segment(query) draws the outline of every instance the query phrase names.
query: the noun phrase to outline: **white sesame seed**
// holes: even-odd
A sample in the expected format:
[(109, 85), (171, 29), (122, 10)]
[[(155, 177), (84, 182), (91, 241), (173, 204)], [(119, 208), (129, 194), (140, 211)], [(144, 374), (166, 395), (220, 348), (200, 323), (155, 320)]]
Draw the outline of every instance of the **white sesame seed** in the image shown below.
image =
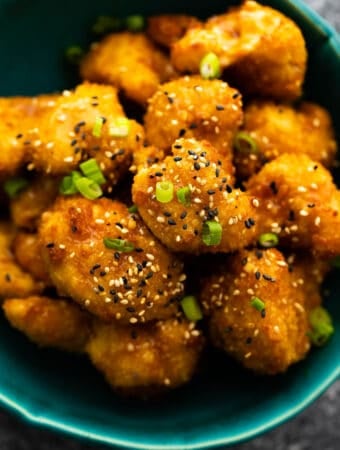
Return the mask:
[(300, 210), (299, 213), (301, 216), (308, 216), (309, 215), (308, 211), (304, 210)]
[(72, 162), (73, 162), (74, 158), (73, 156), (67, 156), (69, 157), (65, 157), (63, 161), (67, 163)]
[(321, 218), (318, 216), (316, 217), (314, 222), (315, 226), (319, 226), (321, 222)]
[(102, 219), (98, 219), (100, 218), (96, 219), (95, 218), (95, 223), (98, 224), (103, 224), (106, 222)]

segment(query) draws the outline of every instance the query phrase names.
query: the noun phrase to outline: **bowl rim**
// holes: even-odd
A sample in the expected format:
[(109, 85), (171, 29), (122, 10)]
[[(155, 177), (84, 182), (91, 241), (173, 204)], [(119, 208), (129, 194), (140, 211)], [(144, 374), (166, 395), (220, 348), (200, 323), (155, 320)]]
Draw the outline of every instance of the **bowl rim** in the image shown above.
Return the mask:
[[(269, 431), (293, 418), (307, 407), (325, 392), (329, 386), (338, 380), (340, 381), (340, 363), (310, 394), (297, 404), (281, 413), (279, 413), (271, 420), (250, 430), (229, 437), (225, 437), (214, 439), (202, 439), (199, 443), (187, 444), (146, 444), (130, 439), (129, 440), (112, 437), (85, 430), (75, 426), (70, 426), (60, 420), (47, 418), (45, 414), (34, 413), (30, 407), (24, 407), (17, 401), (0, 391), (0, 406), (25, 422), (32, 425), (72, 437), (98, 443), (136, 450), (194, 450), (205, 449), (224, 445), (229, 446), (247, 441)], [(326, 40), (340, 58), (340, 35), (329, 23), (314, 10), (302, 0), (281, 0), (286, 3), (308, 22), (312, 23), (314, 28), (317, 28), (319, 32), (326, 36)]]

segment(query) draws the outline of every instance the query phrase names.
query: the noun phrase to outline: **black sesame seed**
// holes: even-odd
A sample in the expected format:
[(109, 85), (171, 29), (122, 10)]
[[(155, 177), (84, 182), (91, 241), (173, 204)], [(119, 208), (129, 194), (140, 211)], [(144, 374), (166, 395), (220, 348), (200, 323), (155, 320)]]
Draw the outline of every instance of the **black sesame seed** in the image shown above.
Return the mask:
[(162, 172), (156, 172), (155, 175), (156, 177), (160, 177), (164, 175), (163, 174)]
[(227, 184), (226, 186), (226, 190), (228, 193), (232, 193), (233, 190), (231, 186)]
[(276, 281), (275, 278), (274, 278), (268, 275), (264, 274), (262, 276), (264, 280), (272, 282), (275, 282)]
[(269, 186), (270, 186), (270, 188), (274, 195), (276, 195), (278, 192), (278, 188), (275, 182), (276, 181), (272, 181)]
[(185, 135), (186, 131), (185, 129), (180, 129), (179, 132), (179, 137), (183, 137)]
[(162, 214), (164, 214), (164, 216), (169, 217), (171, 217), (172, 214), (170, 212), (166, 211)]
[(210, 195), (214, 195), (215, 194), (215, 190), (211, 189), (210, 189), (206, 192)]
[(176, 223), (173, 219), (169, 219), (168, 222), (169, 225), (176, 225)]
[(266, 317), (266, 310), (264, 309), (262, 309), (261, 313), (261, 317), (264, 318)]
[(248, 345), (252, 343), (252, 337), (247, 337), (246, 342), (247, 346)]
[(128, 306), (130, 307), (126, 307), (126, 310), (130, 313), (134, 313), (136, 311), (134, 307)]
[(23, 137), (23, 135), (24, 134), (20, 133), (16, 135), (16, 139), (19, 139)]
[(182, 160), (182, 157), (175, 157), (173, 158), (175, 162), (178, 162)]
[(194, 165), (194, 169), (198, 171), (202, 168), (201, 167), (199, 163), (197, 162), (195, 162)]
[(223, 105), (218, 105), (220, 104), (216, 105), (216, 109), (217, 111), (221, 111), (225, 109)]
[(192, 123), (189, 125), (189, 129), (195, 129), (199, 126), (195, 123)]
[(142, 296), (143, 292), (143, 290), (142, 289), (138, 289), (136, 292), (137, 299), (138, 298), (140, 298)]
[(183, 230), (187, 230), (188, 226), (187, 224), (184, 224), (182, 227)]
[(135, 250), (138, 254), (139, 253), (143, 252), (143, 249), (139, 247), (136, 247)]
[(118, 261), (120, 258), (120, 253), (119, 252), (115, 252), (114, 254), (114, 258)]
[(244, 267), (246, 265), (248, 261), (247, 257), (243, 258), (241, 261), (241, 263)]
[(51, 242), (47, 244), (46, 243), (46, 248), (52, 248), (56, 245), (52, 242)]
[(182, 147), (183, 146), (179, 144), (175, 144), (174, 147), (176, 149), (181, 149)]
[(258, 271), (256, 271), (255, 274), (255, 278), (258, 280), (260, 280), (261, 276), (261, 273)]
[(103, 286), (98, 284), (98, 286), (97, 287), (100, 292), (104, 292), (105, 290), (105, 288)]

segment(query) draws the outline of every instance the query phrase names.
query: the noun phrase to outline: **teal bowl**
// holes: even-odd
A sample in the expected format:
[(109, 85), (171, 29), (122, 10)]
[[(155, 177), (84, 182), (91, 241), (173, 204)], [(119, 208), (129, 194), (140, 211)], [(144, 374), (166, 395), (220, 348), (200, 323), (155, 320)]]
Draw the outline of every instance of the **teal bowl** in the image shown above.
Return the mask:
[[(329, 344), (323, 348), (312, 351), (306, 360), (290, 369), (287, 374), (271, 378), (252, 376), (225, 357), (221, 359), (212, 354), (200, 374), (187, 386), (160, 400), (146, 404), (118, 399), (85, 359), (45, 350), (39, 350), (11, 328), (0, 317), (0, 400), (3, 406), (35, 424), (94, 441), (135, 449), (156, 450), (184, 450), (239, 443), (266, 431), (292, 417), (316, 399), (340, 374), (340, 277), (333, 272), (327, 282), (330, 295), (325, 301), (334, 318), (336, 332)], [(128, 1), (116, 0), (77, 1), (61, 0), (48, 2), (41, 0), (0, 0), (0, 51), (1, 57), (0, 96), (20, 94), (34, 94), (72, 87), (76, 82), (62, 64), (63, 49), (72, 43), (86, 41), (86, 31), (98, 14), (116, 14), (122, 16), (133, 13), (185, 12), (205, 16), (225, 10), (228, 0), (203, 1), (199, 0)], [(339, 134), (340, 130), (340, 49), (339, 36), (319, 17), (298, 0), (285, 1), (273, 0), (263, 2), (279, 9), (294, 19), (301, 27), (308, 43), (310, 58), (305, 93), (307, 98), (320, 102), (331, 111)]]

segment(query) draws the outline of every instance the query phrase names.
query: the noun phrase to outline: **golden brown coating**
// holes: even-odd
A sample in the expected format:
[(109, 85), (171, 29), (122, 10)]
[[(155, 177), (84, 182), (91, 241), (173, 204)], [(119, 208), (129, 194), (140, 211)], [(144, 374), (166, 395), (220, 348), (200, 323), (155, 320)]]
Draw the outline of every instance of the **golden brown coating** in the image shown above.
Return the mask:
[[(258, 233), (257, 226), (257, 200), (238, 189), (233, 189), (233, 168), (228, 160), (224, 160), (210, 143), (206, 141), (199, 142), (194, 139), (178, 139), (174, 144), (172, 150), (172, 156), (168, 156), (161, 162), (140, 170), (135, 177), (132, 189), (133, 200), (136, 205), (141, 216), (154, 235), (170, 249), (177, 252), (183, 252), (195, 254), (209, 252), (230, 252), (249, 245), (255, 241)], [(220, 244), (208, 246), (202, 241), (202, 231), (206, 221), (219, 222), (222, 228), (222, 236)], [(157, 182), (168, 182), (172, 183), (174, 193), (172, 200), (166, 203), (162, 203), (156, 199)], [(187, 206), (177, 199), (177, 191), (185, 187), (189, 190)]]
[(175, 14), (166, 14), (162, 15), (152, 16), (147, 19), (147, 28), (146, 32), (153, 41), (165, 47), (171, 47), (172, 44), (184, 36), (187, 30), (201, 25), (201, 21), (195, 17), (187, 15)]
[(204, 340), (200, 331), (196, 329), (193, 323), (176, 319), (166, 320), (134, 327), (111, 324), (96, 323), (94, 330), (94, 335), (89, 342), (86, 349), (93, 363), (99, 371), (103, 372), (105, 377), (112, 387), (126, 393), (142, 394), (153, 393), (166, 388), (174, 388), (187, 382), (192, 378), (203, 346)]
[(28, 186), (14, 197), (10, 199), (10, 211), (11, 219), (16, 226), (22, 228), (32, 230), (36, 230), (38, 222), (42, 213), (50, 206), (51, 206), (58, 194), (60, 179), (58, 178), (47, 176), (39, 176), (32, 181)]
[(12, 225), (6, 222), (0, 222), (0, 300), (7, 298), (14, 297), (20, 298), (35, 294), (39, 294), (43, 287), (43, 283), (36, 282), (30, 274), (23, 271), (15, 260), (11, 250), (12, 245), (15, 234), (15, 230)]
[(139, 151), (134, 152), (133, 157), (133, 164), (130, 168), (131, 172), (135, 172), (143, 167), (147, 167), (153, 164), (163, 160), (165, 156), (165, 152), (158, 148), (153, 145), (150, 145), (146, 142), (142, 147), (137, 150)]
[(247, 105), (245, 109), (243, 130), (250, 135), (257, 145), (258, 153), (248, 154), (236, 152), (234, 160), (238, 174), (243, 178), (247, 178), (260, 169), (264, 161), (270, 161), (284, 153), (305, 153), (312, 159), (319, 162), (328, 167), (334, 162), (337, 146), (331, 118), (327, 110), (316, 104), (304, 102), (295, 108), (287, 104), (256, 100)]
[(245, 1), (241, 6), (232, 8), (225, 14), (210, 18), (201, 28), (189, 29), (183, 38), (173, 44), (171, 58), (174, 67), (181, 72), (199, 73), (199, 64), (204, 55), (210, 52), (215, 53), (219, 58), (221, 67), (228, 69), (227, 73), (236, 83), (243, 93), (274, 97), (281, 99), (294, 99), (301, 95), (301, 89), (305, 74), (307, 55), (304, 39), (300, 30), (294, 22), (280, 12), (252, 1)]
[(293, 247), (299, 247), (309, 249), (320, 255), (328, 257), (340, 254), (340, 194), (333, 182), (331, 174), (319, 163), (312, 161), (308, 156), (301, 154), (284, 154), (263, 167), (259, 173), (251, 177), (247, 184), (247, 192), (260, 200), (261, 219), (261, 229), (279, 234), (283, 241)]
[(6, 317), (12, 326), (22, 332), (32, 341), (38, 345), (44, 347), (53, 347), (74, 352), (82, 352), (89, 337), (91, 321), (90, 317), (78, 307), (70, 302), (60, 299), (56, 300), (46, 297), (32, 296), (24, 299), (16, 298), (7, 299), (2, 306)]
[(51, 281), (48, 274), (45, 263), (42, 259), (41, 243), (36, 233), (18, 232), (13, 240), (12, 249), (14, 255), (17, 262), (22, 269), (33, 276), (34, 279), (44, 282), (44, 286), (51, 286)]
[(89, 52), (82, 61), (80, 71), (82, 78), (86, 80), (104, 83), (111, 84), (122, 90), (127, 97), (135, 101), (144, 105), (156, 90), (160, 83), (167, 80), (172, 74), (173, 70), (168, 59), (153, 43), (146, 35), (141, 33), (122, 32), (109, 35), (99, 42), (94, 44)]
[[(230, 257), (227, 263), (221, 266), (217, 273), (209, 277), (204, 281), (201, 293), (201, 301), (210, 318), (210, 332), (213, 343), (224, 350), (239, 361), (247, 368), (262, 374), (273, 374), (284, 372), (292, 364), (302, 359), (310, 348), (310, 344), (306, 334), (308, 330), (308, 322), (304, 303), (305, 299), (303, 287), (299, 284), (293, 285), (293, 279), (288, 270), (288, 266), (282, 254), (273, 248), (265, 251), (254, 250), (250, 251), (244, 250), (237, 254)], [(257, 309), (251, 304), (255, 296), (264, 303), (264, 310)]]
[(152, 144), (164, 150), (169, 149), (175, 140), (180, 137), (193, 138), (200, 140), (207, 139), (219, 151), (224, 155), (232, 159), (231, 151), (233, 138), (235, 133), (242, 123), (243, 117), (241, 96), (238, 91), (232, 88), (226, 83), (219, 80), (204, 80), (197, 76), (186, 76), (160, 86), (154, 96), (150, 99), (145, 119), (145, 129), (147, 140)]
[[(104, 321), (119, 320), (124, 323), (141, 323), (155, 319), (163, 319), (175, 316), (178, 311), (180, 300), (183, 294), (183, 282), (186, 278), (182, 271), (183, 265), (164, 248), (150, 233), (137, 214), (130, 214), (123, 203), (105, 198), (93, 201), (78, 197), (68, 198), (60, 197), (52, 209), (43, 214), (39, 233), (43, 248), (43, 254), (51, 279), (61, 295), (71, 298)], [(120, 239), (132, 244), (134, 248), (128, 251), (106, 248), (103, 241), (105, 238)]]

